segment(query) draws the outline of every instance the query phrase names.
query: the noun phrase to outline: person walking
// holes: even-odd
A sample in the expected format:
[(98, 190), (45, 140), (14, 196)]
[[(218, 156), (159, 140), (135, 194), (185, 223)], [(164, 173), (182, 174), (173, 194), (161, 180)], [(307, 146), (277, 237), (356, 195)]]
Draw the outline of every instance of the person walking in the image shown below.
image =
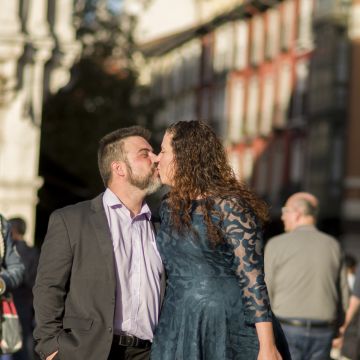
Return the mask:
[(304, 191), (291, 195), (282, 209), (282, 219), (286, 233), (270, 239), (265, 249), (265, 278), (273, 310), (281, 323), (287, 339), (293, 360), (325, 360), (329, 359), (332, 342), (342, 321), (348, 302), (349, 294), (348, 290), (346, 269), (342, 252), (339, 244), (336, 239), (318, 230), (315, 225), (318, 211), (318, 199), (313, 195)]
[[(0, 279), (0, 296), (5, 295), (9, 292), (11, 293), (22, 283), (24, 275), (25, 268), (23, 263), (16, 249), (13, 241), (11, 235), (11, 227), (9, 223), (1, 213), (0, 215), (0, 244), (2, 257), (0, 260), (1, 264)], [(11, 360), (11, 355), (0, 355), (0, 358), (4, 360), (10, 358)], [(0, 342), (1, 340), (1, 333), (0, 335)]]
[(20, 256), (25, 267), (24, 281), (22, 283), (18, 288), (13, 291), (13, 297), (17, 310), (22, 329), (23, 341), (23, 346), (21, 350), (12, 355), (12, 360), (34, 360), (34, 343), (32, 333), (33, 333), (34, 319), (33, 300), (32, 289), (35, 283), (36, 273), (38, 264), (39, 254), (38, 250), (34, 247), (30, 247), (26, 242), (24, 237), (26, 232), (26, 223), (24, 219), (20, 217), (9, 218), (9, 222), (11, 226), (11, 235), (16, 249)]
[(100, 142), (98, 152), (98, 165), (106, 190), (94, 199), (63, 208), (54, 212), (50, 217), (48, 230), (42, 247), (34, 293), (34, 301), (36, 324), (34, 334), (37, 351), (42, 359), (83, 360), (148, 360), (154, 330), (157, 324), (160, 310), (163, 266), (156, 247), (150, 209), (144, 200), (145, 196), (156, 191), (161, 185), (155, 162), (155, 155), (149, 142), (150, 132), (138, 126), (134, 126), (117, 130), (103, 137)]
[(334, 339), (333, 343), (334, 347), (340, 350), (341, 355), (341, 359), (360, 360), (360, 316), (359, 312), (360, 306), (360, 266), (358, 266), (356, 270), (354, 286), (350, 297), (349, 306), (347, 310), (344, 323), (339, 330), (339, 334), (338, 338)]

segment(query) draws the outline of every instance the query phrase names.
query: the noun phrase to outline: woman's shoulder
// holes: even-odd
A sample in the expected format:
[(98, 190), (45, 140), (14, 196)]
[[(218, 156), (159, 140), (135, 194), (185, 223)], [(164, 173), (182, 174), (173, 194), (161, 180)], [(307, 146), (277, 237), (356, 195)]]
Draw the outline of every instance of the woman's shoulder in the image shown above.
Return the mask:
[(235, 210), (238, 211), (247, 211), (252, 209), (247, 205), (247, 204), (244, 199), (241, 198), (241, 196), (231, 195), (220, 195), (222, 196), (218, 196), (214, 197), (214, 201), (215, 205), (220, 207), (222, 210), (226, 211), (230, 211), (230, 212)]

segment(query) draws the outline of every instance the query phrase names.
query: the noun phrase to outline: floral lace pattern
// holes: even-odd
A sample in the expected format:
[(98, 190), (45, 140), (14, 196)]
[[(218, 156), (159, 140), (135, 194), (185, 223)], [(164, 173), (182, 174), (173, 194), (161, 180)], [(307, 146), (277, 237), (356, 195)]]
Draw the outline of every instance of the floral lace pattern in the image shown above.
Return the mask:
[(156, 330), (151, 353), (151, 360), (183, 360), (188, 359), (225, 360), (257, 360), (259, 345), (254, 323), (261, 321), (272, 321), (276, 330), (275, 337), (279, 343), (278, 349), (281, 353), (281, 344), (286, 344), (281, 330), (271, 312), (263, 272), (263, 247), (260, 227), (253, 213), (245, 209), (238, 200), (226, 198), (215, 199), (213, 220), (224, 235), (224, 242), (214, 247), (209, 241), (200, 205), (201, 200), (194, 201), (191, 215), (193, 231), (189, 231), (184, 234), (178, 234), (171, 225), (171, 213), (165, 200), (161, 208), (161, 226), (157, 236), (157, 245), (167, 272), (167, 288), (158, 326)]

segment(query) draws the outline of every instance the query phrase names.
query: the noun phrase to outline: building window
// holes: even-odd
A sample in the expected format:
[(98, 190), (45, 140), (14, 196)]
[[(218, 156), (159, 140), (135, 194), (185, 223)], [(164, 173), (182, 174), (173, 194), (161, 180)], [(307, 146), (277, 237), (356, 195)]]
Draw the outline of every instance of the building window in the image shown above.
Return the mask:
[(233, 79), (231, 90), (230, 99), (231, 99), (229, 116), (230, 120), (229, 129), (228, 135), (231, 141), (236, 142), (240, 141), (243, 135), (243, 130), (245, 111), (245, 80), (241, 78)]
[(251, 53), (251, 64), (255, 66), (259, 65), (263, 60), (264, 44), (264, 28), (263, 15), (257, 15), (253, 17), (252, 22), (252, 30)]
[(290, 49), (293, 41), (294, 35), (295, 12), (295, 3), (293, 0), (289, 0), (282, 3), (282, 21), (281, 19), (282, 28), (280, 34), (280, 43), (281, 49), (286, 51)]
[(295, 80), (293, 99), (291, 113), (291, 120), (293, 124), (302, 125), (304, 121), (305, 105), (306, 96), (308, 89), (309, 66), (309, 62), (308, 58), (303, 60), (299, 60), (295, 65), (296, 77), (296, 82)]
[(327, 119), (321, 119), (316, 125), (311, 127), (310, 129), (307, 153), (309, 157), (308, 160), (309, 168), (307, 172), (307, 187), (313, 189), (314, 193), (318, 194), (321, 199), (328, 190), (326, 186), (328, 174), (328, 167), (331, 161), (330, 141), (331, 137), (330, 127)]
[(234, 65), (235, 69), (239, 70), (243, 70), (247, 66), (248, 60), (249, 26), (247, 21), (239, 21), (235, 23), (235, 56)]
[(252, 136), (256, 135), (257, 131), (258, 123), (259, 98), (259, 81), (257, 76), (253, 76), (249, 82), (248, 89), (247, 106), (246, 129), (246, 134)]
[(277, 113), (276, 126), (282, 127), (286, 124), (288, 116), (288, 112), (290, 103), (292, 87), (292, 65), (288, 62), (284, 62), (286, 63), (281, 64), (279, 71), (279, 77), (278, 100), (278, 106)]
[(231, 151), (229, 155), (229, 161), (232, 168), (238, 180), (241, 177), (240, 170), (241, 172), (240, 167), (241, 156), (239, 152), (237, 151)]
[(267, 193), (267, 189), (269, 181), (269, 152), (265, 151), (260, 154), (260, 155), (257, 160), (256, 172), (255, 185), (255, 189), (257, 193), (261, 196), (263, 196)]
[(214, 71), (217, 73), (221, 73), (228, 70), (232, 68), (233, 64), (234, 52), (234, 42), (233, 38), (234, 34), (233, 27), (233, 23), (229, 23), (216, 29), (215, 34), (214, 59)]
[(303, 175), (305, 170), (304, 167), (304, 161), (305, 151), (304, 140), (303, 138), (293, 139), (291, 146), (291, 151), (290, 174), (290, 182), (294, 184), (301, 184), (303, 180)]
[(200, 61), (201, 45), (198, 40), (193, 40), (184, 46), (182, 50), (184, 60), (183, 65), (183, 74), (185, 82), (185, 88), (187, 89), (192, 88), (198, 85), (200, 78), (199, 74), (200, 66)]
[(268, 10), (266, 14), (267, 18), (267, 28), (268, 26), (266, 37), (266, 46), (265, 55), (267, 59), (272, 59), (278, 54), (279, 50), (279, 42), (280, 20), (279, 11), (276, 7), (272, 9)]
[(271, 203), (275, 206), (279, 206), (280, 192), (283, 185), (284, 159), (285, 156), (284, 143), (282, 139), (277, 139), (272, 148), (271, 175), (270, 197)]
[(172, 72), (172, 83), (173, 93), (176, 95), (180, 93), (184, 88), (184, 60), (182, 56), (182, 52), (178, 49), (177, 49), (174, 54), (174, 60)]
[(313, 46), (312, 20), (313, 10), (313, 0), (299, 0), (299, 11), (298, 34), (298, 40), (297, 38), (298, 47), (302, 49), (311, 49)]
[(267, 74), (264, 78), (261, 109), (260, 120), (260, 131), (262, 135), (267, 135), (271, 132), (273, 120), (275, 104), (275, 80), (273, 74)]
[(253, 149), (251, 148), (246, 148), (243, 154), (242, 165), (242, 180), (247, 181), (245, 182), (250, 182), (253, 173), (254, 159)]
[(204, 120), (209, 120), (210, 116), (210, 106), (211, 102), (210, 101), (211, 92), (209, 88), (203, 88), (202, 90), (201, 88), (200, 99), (200, 118)]
[(202, 64), (201, 68), (202, 72), (202, 82), (206, 84), (210, 82), (212, 80), (213, 72), (213, 43), (212, 34), (210, 34), (206, 36), (205, 35), (202, 41)]
[(218, 86), (215, 91), (214, 95), (214, 118), (212, 124), (216, 130), (218, 135), (223, 137), (225, 133), (226, 135), (226, 129), (227, 119), (225, 118), (226, 100), (226, 90), (225, 86)]

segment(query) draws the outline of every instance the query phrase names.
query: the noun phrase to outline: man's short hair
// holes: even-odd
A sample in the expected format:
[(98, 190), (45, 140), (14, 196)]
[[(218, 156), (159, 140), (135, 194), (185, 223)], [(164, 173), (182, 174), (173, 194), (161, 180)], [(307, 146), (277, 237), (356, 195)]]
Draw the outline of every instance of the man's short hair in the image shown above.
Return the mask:
[(24, 235), (25, 235), (27, 227), (24, 219), (20, 217), (13, 217), (15, 218), (11, 218), (8, 220), (10, 224), (12, 229), (14, 230), (19, 234), (23, 236)]
[(316, 207), (311, 201), (303, 198), (302, 199), (298, 199), (297, 202), (298, 205), (302, 210), (303, 215), (312, 217), (317, 218), (319, 210), (317, 205)]
[(126, 161), (123, 145), (126, 138), (133, 136), (139, 136), (149, 141), (151, 136), (150, 131), (140, 126), (130, 126), (132, 127), (121, 128), (114, 131), (106, 135), (99, 141), (98, 154), (98, 165), (101, 177), (105, 186), (107, 186), (109, 181), (111, 178), (111, 163), (115, 161)]

